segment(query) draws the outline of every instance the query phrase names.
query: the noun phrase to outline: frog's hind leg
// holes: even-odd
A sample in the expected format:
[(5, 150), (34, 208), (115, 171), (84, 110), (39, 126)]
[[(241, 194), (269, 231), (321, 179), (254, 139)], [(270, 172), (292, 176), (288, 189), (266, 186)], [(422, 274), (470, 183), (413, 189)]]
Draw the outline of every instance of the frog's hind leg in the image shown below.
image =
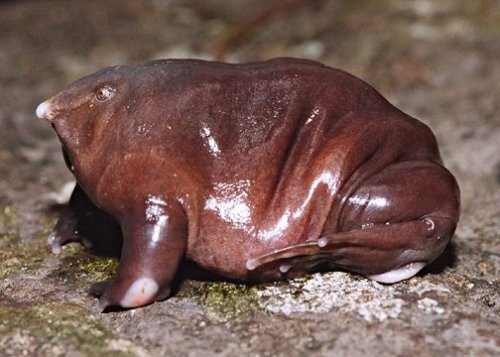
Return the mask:
[(348, 200), (339, 220), (341, 232), (325, 233), (319, 239), (290, 246), (250, 260), (246, 264), (249, 270), (278, 269), (283, 275), (312, 268), (316, 265), (326, 262), (335, 267), (359, 273), (379, 282), (392, 283), (409, 278), (438, 257), (444, 249), (452, 235), (456, 226), (459, 208), (457, 187), (453, 177), (440, 165), (423, 162), (405, 162), (387, 168), (364, 183)]
[[(382, 224), (355, 230), (327, 235), (317, 240), (289, 246), (265, 255), (247, 261), (247, 269), (252, 270), (274, 267), (284, 275), (298, 270), (303, 271), (311, 269), (318, 265), (329, 262), (331, 266), (363, 274), (378, 282), (391, 283), (406, 279), (414, 275), (426, 265), (435, 259), (444, 248), (449, 238), (453, 224), (449, 218), (427, 217), (423, 219), (387, 225)], [(421, 244), (424, 239), (427, 244)]]

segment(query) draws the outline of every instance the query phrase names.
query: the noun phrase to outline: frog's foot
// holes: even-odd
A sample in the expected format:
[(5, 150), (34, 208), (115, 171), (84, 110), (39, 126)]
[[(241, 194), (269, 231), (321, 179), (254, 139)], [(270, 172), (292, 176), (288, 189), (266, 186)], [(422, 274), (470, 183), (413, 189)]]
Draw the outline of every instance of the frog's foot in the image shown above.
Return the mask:
[(122, 220), (122, 229), (124, 233), (123, 248), (117, 273), (114, 279), (93, 285), (90, 290), (90, 294), (99, 297), (99, 308), (103, 311), (111, 307), (132, 308), (147, 305), (159, 300), (165, 299), (170, 294), (170, 284), (176, 273), (181, 260), (185, 253), (187, 245), (187, 221), (182, 207), (176, 203), (169, 203), (165, 200), (158, 198), (146, 200), (147, 205), (143, 208), (147, 213), (139, 211), (133, 213)]
[(54, 230), (48, 235), (47, 242), (50, 247), (53, 254), (57, 254), (61, 253), (63, 245), (73, 240), (68, 238), (64, 238), (60, 235)]
[(49, 235), (47, 241), (53, 253), (57, 254), (61, 252), (63, 246), (71, 242), (79, 242), (88, 247), (90, 244), (89, 240), (83, 238), (84, 234), (81, 234), (79, 227), (85, 226), (92, 211), (97, 209), (77, 183), (72, 193), (69, 203), (64, 209), (59, 219), (51, 233)]
[(254, 258), (248, 259), (246, 263), (246, 268), (251, 271), (255, 270), (268, 269), (274, 267), (282, 274), (288, 274), (291, 270), (295, 270), (300, 266), (301, 270), (305, 265), (312, 266), (322, 263), (328, 257), (321, 253), (320, 247), (317, 240), (307, 242), (291, 245), (264, 255)]
[(57, 254), (61, 252), (63, 246), (74, 241), (80, 243), (89, 249), (93, 249), (96, 253), (104, 255), (116, 255), (120, 250), (122, 238), (120, 227), (110, 215), (96, 207), (86, 195), (78, 184), (74, 190), (69, 203), (63, 210), (60, 218), (52, 231), (48, 237), (48, 243), (53, 253)]
[(107, 281), (97, 283), (91, 286), (88, 293), (93, 296), (99, 297), (98, 308), (102, 312), (110, 307), (119, 306), (123, 308), (131, 308), (139, 306), (144, 306), (154, 302), (166, 299), (170, 293), (170, 288), (167, 286), (161, 288), (155, 279), (151, 277), (144, 276), (138, 278), (130, 283), (116, 279), (112, 279)]
[(413, 262), (407, 264), (403, 266), (380, 274), (368, 275), (367, 277), (372, 280), (382, 283), (390, 284), (394, 283), (411, 278), (419, 272), (423, 268), (427, 265), (425, 262)]
[(49, 235), (47, 241), (51, 249), (54, 254), (59, 254), (61, 251), (63, 246), (71, 242), (80, 242), (86, 245), (87, 243), (79, 234), (77, 226), (78, 226), (78, 220), (72, 212), (64, 212), (63, 214)]
[(433, 261), (443, 250), (450, 238), (454, 228), (454, 221), (448, 218), (436, 217), (427, 217), (419, 220), (389, 224), (379, 224), (367, 228), (332, 234), (316, 240), (289, 246), (247, 261), (246, 265), (248, 270), (267, 269), (279, 269), (280, 273), (287, 274), (293, 271), (305, 271), (317, 265), (327, 262), (336, 267), (362, 274), (373, 280), (385, 283), (392, 283), (407, 279), (415, 275), (426, 265)]

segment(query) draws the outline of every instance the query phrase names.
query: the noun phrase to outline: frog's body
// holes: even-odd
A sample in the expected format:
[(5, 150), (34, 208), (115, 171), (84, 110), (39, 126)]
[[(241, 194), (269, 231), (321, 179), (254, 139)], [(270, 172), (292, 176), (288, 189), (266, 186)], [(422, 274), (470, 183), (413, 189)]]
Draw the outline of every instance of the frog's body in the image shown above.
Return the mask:
[(55, 249), (75, 238), (66, 227), (81, 223), (83, 215), (94, 216), (105, 226), (108, 214), (118, 221), (125, 239), (117, 278), (93, 288), (104, 308), (111, 305), (127, 307), (140, 306), (165, 297), (180, 260), (185, 256), (207, 269), (235, 279), (256, 281), (279, 279), (297, 275), (325, 262), (341, 268), (367, 275), (378, 281), (393, 282), (412, 276), (441, 253), (454, 232), (459, 214), (458, 188), (453, 177), (441, 164), (435, 137), (425, 125), (396, 109), (368, 84), (346, 73), (308, 60), (277, 59), (265, 62), (238, 65), (188, 60), (159, 61), (137, 66), (120, 66), (107, 69), (73, 83), (62, 92), (39, 106), (37, 114), (53, 123), (78, 183), (70, 204), (71, 208), (58, 225), (51, 239)]

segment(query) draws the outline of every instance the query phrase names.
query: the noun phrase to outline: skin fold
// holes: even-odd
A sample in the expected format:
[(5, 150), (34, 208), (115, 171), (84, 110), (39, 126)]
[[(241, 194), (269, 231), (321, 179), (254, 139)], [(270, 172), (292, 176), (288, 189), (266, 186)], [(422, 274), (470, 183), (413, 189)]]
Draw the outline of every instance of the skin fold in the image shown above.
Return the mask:
[(459, 190), (453, 175), (442, 165), (435, 137), (427, 126), (394, 107), (369, 85), (351, 75), (315, 62), (296, 59), (275, 59), (260, 63), (232, 64), (193, 60), (161, 60), (140, 65), (110, 67), (76, 81), (37, 108), (37, 115), (52, 124), (62, 144), (67, 164), (78, 182), (68, 206), (49, 239), (54, 251), (69, 241), (82, 241), (88, 245), (112, 246), (123, 239), (119, 268), (114, 279), (92, 286), (91, 293), (99, 297), (100, 307), (138, 307), (166, 298), (181, 260), (187, 258), (204, 268), (226, 277), (250, 282), (278, 280), (298, 276), (319, 266), (352, 271), (382, 282), (391, 283), (411, 277), (441, 254), (452, 236), (459, 218)]

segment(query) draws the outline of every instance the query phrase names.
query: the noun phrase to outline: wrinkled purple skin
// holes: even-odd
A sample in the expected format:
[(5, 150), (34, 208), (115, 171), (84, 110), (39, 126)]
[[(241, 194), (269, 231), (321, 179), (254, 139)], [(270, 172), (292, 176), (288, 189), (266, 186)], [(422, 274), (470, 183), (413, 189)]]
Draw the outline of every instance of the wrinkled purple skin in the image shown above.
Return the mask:
[(67, 163), (78, 181), (69, 205), (49, 239), (55, 251), (67, 242), (81, 240), (86, 229), (103, 240), (123, 234), (123, 246), (118, 270), (114, 279), (93, 286), (90, 291), (98, 297), (101, 308), (142, 306), (167, 297), (181, 259), (186, 257), (204, 268), (229, 278), (253, 282), (291, 278), (326, 263), (331, 269), (343, 269), (365, 275), (381, 282), (393, 282), (409, 278), (440, 255), (452, 236), (459, 217), (459, 191), (454, 177), (442, 166), (435, 137), (427, 126), (397, 109), (366, 83), (344, 72), (310, 61), (294, 59), (276, 59), (265, 62), (245, 64), (229, 64), (191, 60), (163, 60), (135, 66), (110, 67), (75, 82), (38, 107), (37, 115), (51, 122), (62, 143)]

